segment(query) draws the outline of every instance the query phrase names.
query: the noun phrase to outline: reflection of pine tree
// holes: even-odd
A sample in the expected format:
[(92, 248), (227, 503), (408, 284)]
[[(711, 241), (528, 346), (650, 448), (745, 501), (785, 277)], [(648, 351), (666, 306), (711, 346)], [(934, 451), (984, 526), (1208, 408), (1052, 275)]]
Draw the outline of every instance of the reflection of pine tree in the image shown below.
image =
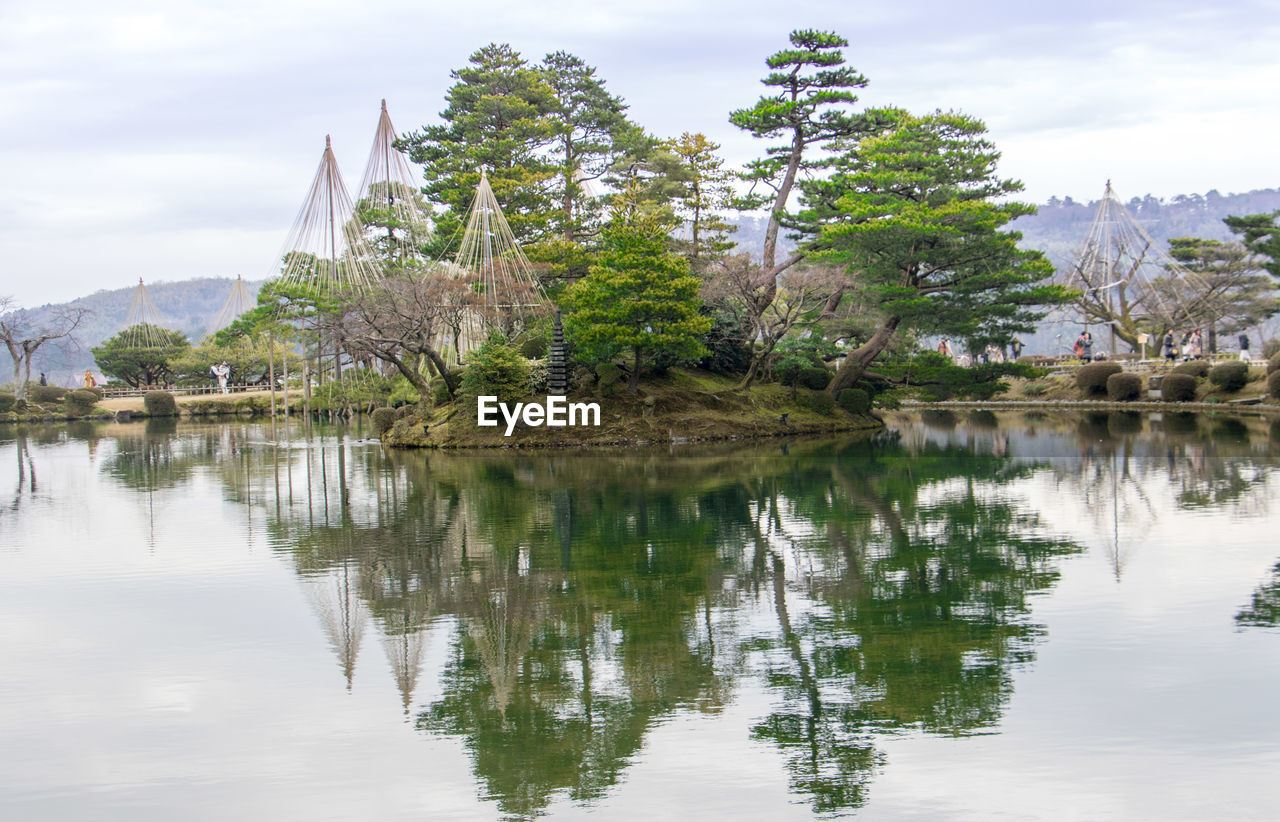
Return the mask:
[(1244, 627), (1280, 627), (1280, 562), (1272, 569), (1271, 579), (1260, 586), (1253, 595), (1250, 605), (1237, 614), (1235, 618), (1237, 625)]
[(368, 618), (368, 610), (359, 594), (359, 571), (350, 560), (323, 575), (308, 581), (307, 592), (320, 619), (344, 675), (348, 690), (351, 689), (355, 667)]

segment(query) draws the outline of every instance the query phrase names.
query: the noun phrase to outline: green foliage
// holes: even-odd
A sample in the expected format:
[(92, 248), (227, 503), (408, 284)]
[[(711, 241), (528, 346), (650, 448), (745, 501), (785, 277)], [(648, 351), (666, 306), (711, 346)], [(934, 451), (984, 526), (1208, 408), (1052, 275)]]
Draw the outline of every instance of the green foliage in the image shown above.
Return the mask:
[[(756, 138), (778, 140), (768, 148), (765, 157), (749, 163), (746, 180), (782, 188), (789, 176), (793, 180), (797, 172), (819, 164), (804, 156), (804, 148), (868, 132), (869, 125), (866, 118), (848, 113), (846, 107), (858, 101), (854, 91), (866, 87), (868, 80), (846, 65), (841, 50), (849, 42), (837, 33), (813, 30), (795, 30), (789, 36), (791, 47), (775, 53), (765, 60), (771, 72), (761, 81), (770, 90), (751, 107), (732, 111), (729, 121)], [(748, 198), (747, 206), (764, 205), (764, 198)], [(793, 150), (800, 150), (799, 162), (792, 161)], [(785, 191), (779, 191), (780, 197), (785, 205)]]
[(634, 128), (625, 118), (626, 105), (621, 98), (608, 92), (603, 81), (596, 76), (596, 70), (580, 58), (561, 50), (546, 56), (541, 67), (544, 79), (551, 90), (555, 105), (550, 114), (554, 132), (549, 152), (555, 171), (550, 198), (558, 205), (551, 218), (548, 231), (570, 243), (599, 234), (601, 213), (600, 201), (587, 195), (583, 182), (600, 178), (616, 161), (622, 150), (618, 138)]
[(919, 389), (921, 398), (930, 401), (946, 400), (957, 396), (974, 399), (986, 399), (1009, 388), (1003, 377), (1018, 377), (1029, 378), (1042, 376), (1044, 372), (1024, 364), (1014, 363), (991, 363), (965, 368), (956, 365), (951, 358), (934, 351), (921, 351), (909, 360), (882, 363), (877, 369), (887, 377)]
[(1170, 373), (1184, 374), (1199, 378), (1204, 378), (1209, 374), (1210, 366), (1208, 362), (1204, 360), (1192, 360), (1179, 364), (1172, 369)]
[(1271, 398), (1280, 399), (1280, 369), (1271, 373), (1267, 378), (1266, 382), (1268, 394)]
[(153, 390), (145, 393), (143, 398), (144, 402), (144, 410), (148, 416), (177, 416), (177, 404), (173, 394), (169, 392), (160, 390)]
[(811, 334), (804, 337), (785, 337), (776, 346), (773, 353), (773, 376), (783, 385), (798, 385), (801, 373), (807, 369), (818, 368), (823, 369), (823, 388), (829, 382), (830, 376), (825, 363), (828, 358), (834, 358), (839, 352), (834, 343), (828, 340), (822, 334)]
[(448, 404), (451, 400), (451, 398), (448, 387), (443, 379), (436, 379), (431, 383), (432, 391), (432, 400), (435, 406), (440, 406)]
[(104, 375), (117, 379), (134, 388), (169, 383), (173, 376), (173, 364), (191, 347), (184, 333), (161, 328), (139, 325), (128, 328), (91, 350), (98, 367)]
[(68, 390), (58, 386), (50, 386), (30, 385), (28, 388), (28, 395), (31, 402), (42, 404), (59, 402), (67, 395)]
[(820, 391), (826, 388), (830, 382), (832, 374), (830, 370), (823, 366), (809, 366), (799, 370), (795, 379), (795, 384), (811, 390)]
[(818, 414), (827, 415), (832, 414), (836, 406), (835, 399), (829, 394), (821, 390), (801, 389), (797, 395), (797, 400), (801, 405)]
[(7, 392), (0, 392), (0, 413), (6, 413), (12, 410), (16, 402), (16, 398), (14, 394)]
[(622, 369), (616, 364), (610, 361), (606, 361), (597, 365), (595, 369), (597, 384), (601, 389), (608, 391), (621, 381), (623, 374)]
[[(179, 385), (208, 385), (214, 381), (210, 371), (210, 367), (226, 360), (231, 370), (231, 381), (237, 383), (259, 383), (268, 380), (270, 348), (266, 335), (257, 334), (253, 336), (232, 336), (207, 338), (197, 346), (186, 350), (173, 360), (171, 364), (175, 380)], [(301, 373), (302, 359), (276, 339), (274, 343), (275, 372), (278, 378), (283, 374), (283, 357), (288, 356), (290, 375)]]
[(1143, 379), (1140, 375), (1126, 372), (1113, 373), (1107, 378), (1105, 386), (1108, 399), (1115, 402), (1131, 401), (1141, 397), (1143, 389)]
[(384, 432), (390, 428), (397, 418), (397, 410), (389, 407), (381, 407), (375, 409), (371, 416), (371, 420), (372, 426), (376, 435), (381, 436)]
[(1266, 372), (1268, 376), (1274, 372), (1280, 370), (1280, 352), (1277, 352), (1269, 357), (1266, 369)]
[(513, 402), (528, 396), (529, 362), (499, 334), (494, 333), (477, 349), (468, 356), (466, 370), (462, 378), (461, 393), (472, 399), (484, 395), (496, 396), (500, 402)]
[(1209, 373), (1209, 381), (1223, 390), (1230, 392), (1239, 391), (1249, 382), (1249, 369), (1247, 363), (1240, 361), (1230, 361), (1215, 366)]
[(521, 355), (529, 359), (540, 359), (548, 355), (549, 344), (548, 340), (542, 336), (529, 336), (522, 341), (519, 348)]
[[(967, 340), (977, 344), (1008, 341), (1014, 334), (1031, 332), (1047, 306), (1066, 303), (1074, 293), (1049, 281), (1054, 269), (1040, 252), (1019, 248), (1020, 233), (1005, 229), (1014, 218), (1035, 213), (1033, 207), (1007, 199), (1023, 187), (1016, 181), (999, 178), (994, 172), (999, 156), (981, 121), (961, 114), (940, 112), (920, 117), (891, 108), (874, 114), (888, 124), (880, 134), (862, 140), (833, 161), (834, 172), (802, 183), (806, 206), (799, 218), (822, 224), (819, 240), (826, 249), (820, 256), (859, 272), (849, 291), (874, 315), (883, 318), (882, 346), (903, 331)], [(834, 391), (857, 379), (859, 367), (879, 355), (878, 349), (869, 358), (850, 359), (833, 385)]]
[(1076, 372), (1075, 379), (1076, 387), (1082, 390), (1086, 397), (1099, 395), (1107, 391), (1107, 381), (1111, 375), (1119, 373), (1123, 370), (1120, 364), (1112, 362), (1103, 362), (1084, 365)]
[(1186, 402), (1194, 399), (1196, 390), (1196, 378), (1187, 374), (1170, 373), (1161, 380), (1161, 395), (1163, 400), (1169, 402)]
[(837, 402), (840, 407), (852, 414), (865, 414), (869, 412), (871, 407), (871, 396), (864, 390), (859, 388), (843, 389), (838, 396)]
[(1025, 385), (1023, 392), (1024, 395), (1030, 397), (1038, 397), (1043, 396), (1048, 392), (1048, 388), (1043, 382), (1032, 382)]
[(88, 414), (100, 398), (94, 390), (81, 388), (71, 391), (65, 398), (66, 407), (69, 414), (80, 416)]
[(712, 326), (700, 340), (709, 353), (698, 364), (699, 368), (718, 374), (744, 374), (750, 365), (751, 353), (746, 343), (750, 336), (750, 326), (740, 318), (726, 312), (718, 312), (710, 313)]
[[(444, 243), (452, 236), (471, 202), (483, 168), (517, 240), (534, 238), (547, 229), (554, 208), (547, 189), (558, 170), (543, 155), (562, 129), (552, 115), (561, 107), (546, 73), (531, 65), (508, 44), (490, 43), (472, 54), (466, 66), (452, 73), (457, 82), (446, 92), (447, 108), (440, 114), (443, 124), (426, 126), (403, 137), (396, 145), (424, 167), (426, 199), (448, 209), (438, 217), (436, 236)], [(448, 250), (442, 247), (433, 249), (437, 253)]]
[(565, 321), (566, 332), (589, 362), (602, 362), (628, 349), (634, 354), (635, 366), (631, 384), (634, 389), (644, 358), (660, 355), (682, 359), (698, 358), (707, 352), (698, 339), (712, 328), (712, 321), (699, 313), (699, 280), (689, 274), (688, 260), (667, 250), (667, 238), (653, 222), (634, 225), (614, 225), (605, 232), (605, 245), (590, 274), (566, 290), (566, 302), (572, 312)]
[(1224, 221), (1231, 230), (1242, 237), (1244, 245), (1254, 254), (1262, 256), (1266, 260), (1262, 265), (1272, 276), (1280, 278), (1280, 211), (1270, 213), (1227, 217)]

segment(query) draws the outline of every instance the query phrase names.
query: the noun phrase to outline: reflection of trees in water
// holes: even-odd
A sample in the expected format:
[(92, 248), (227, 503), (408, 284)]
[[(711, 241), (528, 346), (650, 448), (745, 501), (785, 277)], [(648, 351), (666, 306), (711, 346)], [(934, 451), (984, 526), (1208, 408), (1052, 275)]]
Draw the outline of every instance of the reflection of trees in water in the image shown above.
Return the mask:
[(1271, 578), (1258, 587), (1254, 593), (1250, 604), (1239, 612), (1235, 618), (1236, 623), (1243, 627), (1280, 627), (1280, 562), (1271, 570)]
[(771, 681), (783, 703), (752, 731), (757, 738), (772, 741), (786, 752), (794, 790), (809, 796), (816, 812), (829, 813), (862, 805), (870, 779), (882, 759), (874, 744), (876, 734), (903, 727), (947, 734), (972, 733), (995, 723), (1012, 690), (1011, 666), (1028, 661), (1040, 629), (1026, 621), (1026, 595), (1047, 588), (1058, 578), (1053, 561), (1073, 547), (1047, 537), (1035, 517), (999, 497), (998, 486), (1030, 471), (994, 456), (980, 457), (962, 449), (929, 447), (910, 454), (889, 445), (848, 449), (807, 475), (793, 475), (787, 489), (791, 508), (782, 520), (817, 528), (812, 538), (777, 538), (761, 528), (773, 566), (773, 601), (780, 628), (779, 644), (768, 654)]
[[(1055, 584), (1057, 562), (1072, 546), (1054, 539), (1005, 486), (1044, 470), (1082, 497), (1108, 527), (1118, 515), (1132, 529), (1189, 498), (1168, 490), (1174, 482), (1230, 484), (1231, 472), (1247, 481), (1237, 494), (1207, 493), (1200, 505), (1252, 499), (1268, 469), (1257, 459), (1232, 468), (1213, 464), (1257, 446), (1252, 427), (1243, 444), (1236, 429), (1220, 445), (1211, 425), (1172, 432), (1130, 416), (1090, 420), (1088, 432), (1040, 418), (1034, 428), (1060, 439), (1065, 451), (1027, 460), (1025, 432), (940, 414), (901, 439), (733, 446), (681, 453), (513, 454), (388, 453), (328, 434), (289, 438), (248, 428), (233, 444), (224, 429), (170, 447), (170, 455), (205, 454), (230, 497), (266, 522), (262, 530), (311, 587), (349, 686), (363, 630), (375, 625), (406, 711), (421, 730), (462, 739), (484, 792), (512, 816), (537, 816), (560, 794), (584, 803), (600, 798), (618, 781), (654, 723), (683, 710), (718, 711), (749, 671), (762, 670), (774, 705), (751, 731), (783, 752), (793, 788), (822, 812), (861, 806), (882, 757), (876, 737), (902, 728), (949, 735), (981, 732), (997, 724), (1011, 695), (1014, 670), (1029, 661), (1042, 630), (1029, 619), (1028, 597)], [(442, 694), (427, 706), (412, 707), (427, 636), (444, 637), (432, 627), (453, 628), (440, 676)], [(772, 614), (772, 630), (745, 616), (761, 609)]]

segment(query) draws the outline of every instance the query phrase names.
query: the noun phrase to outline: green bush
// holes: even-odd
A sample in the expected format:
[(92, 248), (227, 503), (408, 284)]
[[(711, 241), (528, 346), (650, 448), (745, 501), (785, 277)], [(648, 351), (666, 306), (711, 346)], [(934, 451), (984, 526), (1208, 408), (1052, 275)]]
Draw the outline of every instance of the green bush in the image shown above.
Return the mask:
[(1198, 378), (1203, 378), (1209, 375), (1210, 367), (1209, 363), (1203, 360), (1192, 360), (1181, 364), (1172, 369), (1171, 373), (1189, 375)]
[(1163, 400), (1169, 402), (1183, 402), (1193, 400), (1196, 392), (1196, 378), (1188, 374), (1170, 373), (1164, 377), (1161, 383), (1161, 395)]
[(839, 392), (837, 402), (840, 407), (852, 414), (865, 414), (870, 411), (871, 403), (871, 398), (865, 390), (858, 388), (849, 388)]
[(395, 421), (397, 417), (397, 410), (389, 407), (381, 407), (375, 409), (372, 413), (371, 419), (373, 428), (377, 436), (381, 436), (384, 432), (388, 430)]
[(1030, 397), (1039, 397), (1045, 395), (1048, 390), (1047, 386), (1043, 383), (1039, 382), (1031, 382), (1026, 385), (1023, 390), (1024, 395)]
[(1266, 368), (1266, 373), (1268, 377), (1273, 373), (1280, 370), (1280, 353), (1277, 353), (1269, 358)]
[(81, 416), (89, 413), (100, 398), (93, 390), (84, 388), (71, 391), (65, 398), (66, 407), (69, 414)]
[(545, 337), (539, 336), (532, 336), (525, 339), (521, 344), (519, 349), (522, 356), (528, 359), (541, 359), (547, 355), (549, 348), (549, 342)]
[(1269, 360), (1280, 354), (1280, 337), (1274, 337), (1263, 342), (1262, 357)]
[(431, 383), (432, 397), (433, 403), (438, 406), (446, 404), (450, 402), (450, 396), (447, 384), (443, 378), (438, 378)]
[(816, 391), (824, 391), (831, 379), (831, 372), (825, 367), (812, 366), (800, 369), (796, 377), (796, 385)]
[(1122, 368), (1118, 363), (1110, 362), (1103, 362), (1084, 365), (1077, 371), (1075, 379), (1077, 387), (1081, 389), (1086, 396), (1099, 395), (1107, 391), (1107, 381), (1111, 375), (1122, 372)]
[(48, 403), (54, 403), (62, 400), (67, 395), (68, 390), (64, 388), (56, 386), (51, 386), (29, 385), (28, 397), (31, 402), (43, 404)]
[(484, 395), (496, 396), (499, 402), (512, 402), (526, 397), (529, 377), (529, 365), (526, 359), (500, 335), (494, 334), (469, 356), (465, 373), (462, 379), (461, 390), (466, 396), (474, 398)]
[(623, 375), (622, 369), (616, 364), (612, 362), (607, 361), (598, 364), (595, 369), (596, 379), (597, 386), (602, 392), (608, 394), (612, 392), (616, 385), (622, 381)]
[(14, 394), (5, 392), (0, 392), (0, 413), (5, 413), (11, 411), (16, 402), (16, 398)]
[(1269, 396), (1276, 399), (1280, 399), (1280, 369), (1269, 375), (1267, 379), (1267, 388)]
[(177, 412), (177, 406), (175, 398), (170, 392), (159, 390), (154, 390), (144, 393), (144, 410), (150, 416), (175, 416)]
[(834, 399), (823, 390), (803, 390), (797, 396), (798, 402), (804, 407), (821, 415), (830, 415), (834, 411), (836, 404)]
[(1122, 372), (1109, 375), (1106, 384), (1106, 391), (1109, 400), (1119, 402), (1131, 401), (1137, 399), (1141, 396), (1143, 387), (1143, 380), (1141, 376), (1131, 373)]
[(1238, 361), (1229, 361), (1213, 367), (1209, 373), (1209, 381), (1223, 390), (1231, 392), (1238, 391), (1249, 382), (1248, 366), (1246, 362)]

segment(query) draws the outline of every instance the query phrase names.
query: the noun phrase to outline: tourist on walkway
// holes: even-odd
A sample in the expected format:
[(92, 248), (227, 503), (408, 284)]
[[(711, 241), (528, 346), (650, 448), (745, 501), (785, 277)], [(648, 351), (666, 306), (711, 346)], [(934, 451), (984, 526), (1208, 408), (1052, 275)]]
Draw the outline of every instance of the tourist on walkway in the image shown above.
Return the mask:
[(39, 383), (40, 386), (47, 386), (47, 381), (45, 372), (40, 372), (40, 376)]
[(223, 362), (210, 368), (211, 372), (216, 379), (221, 393), (228, 394), (228, 378), (230, 374), (230, 368), (227, 362)]
[(1078, 357), (1086, 363), (1091, 362), (1093, 357), (1093, 339), (1090, 332), (1085, 329), (1078, 338), (1075, 345), (1075, 351)]
[(1174, 342), (1174, 335), (1172, 329), (1166, 329), (1162, 339), (1161, 350), (1161, 356), (1165, 358), (1169, 363), (1174, 361), (1177, 353)]
[(1189, 346), (1188, 356), (1192, 359), (1200, 359), (1203, 354), (1203, 343), (1201, 329), (1195, 328), (1191, 335)]
[(88, 389), (95, 388), (97, 384), (96, 380), (91, 370), (86, 370), (83, 377), (84, 383), (84, 388)]
[(1239, 354), (1239, 360), (1247, 362), (1250, 360), (1249, 347), (1249, 339), (1247, 333), (1241, 333), (1238, 338)]

